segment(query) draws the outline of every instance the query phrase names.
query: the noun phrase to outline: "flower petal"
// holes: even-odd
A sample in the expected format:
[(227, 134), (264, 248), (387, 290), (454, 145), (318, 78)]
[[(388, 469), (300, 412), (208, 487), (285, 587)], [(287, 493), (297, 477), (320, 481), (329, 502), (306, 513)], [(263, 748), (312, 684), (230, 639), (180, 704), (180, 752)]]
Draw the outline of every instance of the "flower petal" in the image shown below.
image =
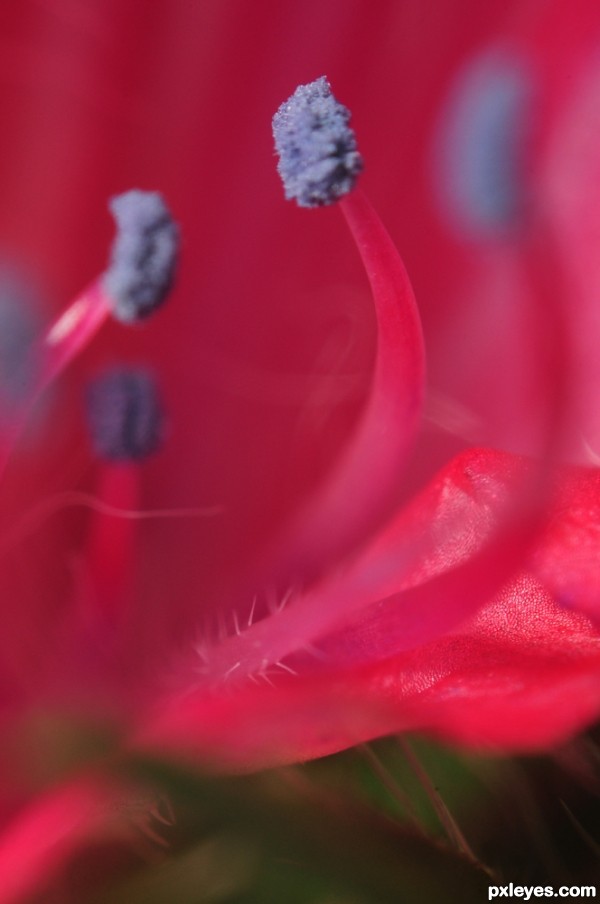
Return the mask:
[[(600, 709), (600, 633), (585, 617), (564, 611), (534, 578), (524, 574), (503, 591), (494, 602), (475, 617), (463, 630), (420, 652), (421, 659), (436, 663), (434, 681), (418, 700), (420, 728), (432, 730), (441, 737), (464, 744), (503, 750), (528, 750), (542, 748), (558, 743), (596, 718)], [(419, 665), (418, 655), (412, 663), (404, 666)]]
[(115, 789), (106, 782), (93, 782), (86, 779), (73, 781), (42, 794), (10, 823), (0, 835), (0, 904), (12, 904), (29, 899), (32, 893), (47, 886), (73, 854), (110, 823), (111, 810), (115, 803)]
[(600, 471), (594, 469), (574, 468), (564, 472), (560, 479), (557, 496), (548, 525), (538, 543), (532, 559), (531, 567), (536, 574), (554, 593), (561, 604), (583, 612), (596, 620), (600, 619), (600, 478)]
[(143, 726), (133, 743), (183, 757), (192, 757), (223, 768), (256, 768), (326, 755), (377, 736), (407, 730), (422, 730), (465, 745), (498, 750), (532, 750), (559, 742), (590, 722), (600, 711), (600, 636), (586, 618), (561, 609), (535, 579), (525, 575), (516, 580), (461, 631), (419, 648), (361, 668), (332, 670), (325, 662), (319, 670), (294, 677), (283, 672), (273, 679), (275, 686), (240, 684), (232, 694), (226, 685), (212, 696), (201, 690), (169, 700)]
[[(539, 527), (540, 498), (537, 471), (526, 466), (524, 460), (491, 450), (474, 449), (457, 456), (345, 572), (330, 579), (289, 603), (286, 607), (206, 651), (207, 673), (211, 680), (220, 680), (234, 670), (240, 675), (253, 675), (351, 625), (350, 636), (358, 635), (357, 645), (345, 646), (342, 634), (343, 659), (368, 650), (369, 626), (362, 624), (362, 613), (376, 621), (389, 612), (394, 624), (388, 624), (390, 653), (429, 642), (457, 625), (489, 600), (522, 563)], [(383, 603), (383, 614), (374, 604), (397, 593), (399, 597)], [(384, 652), (376, 647), (371, 654), (380, 657)]]

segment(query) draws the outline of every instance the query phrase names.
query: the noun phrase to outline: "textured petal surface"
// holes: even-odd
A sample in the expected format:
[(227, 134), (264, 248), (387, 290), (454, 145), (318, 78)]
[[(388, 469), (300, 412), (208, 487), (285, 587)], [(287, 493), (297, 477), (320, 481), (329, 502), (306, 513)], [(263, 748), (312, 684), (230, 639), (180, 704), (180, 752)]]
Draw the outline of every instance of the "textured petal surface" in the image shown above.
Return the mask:
[(325, 755), (378, 735), (409, 730), (427, 730), (444, 739), (480, 749), (502, 751), (535, 750), (561, 741), (596, 717), (600, 703), (600, 635), (587, 619), (559, 608), (536, 580), (523, 575), (460, 630), (418, 649), (361, 668), (332, 670), (324, 660), (319, 669), (294, 677), (284, 673), (271, 679), (276, 686), (236, 685), (234, 678), (212, 697), (201, 691), (172, 701), (140, 733), (136, 743), (160, 748), (174, 755), (195, 758), (223, 767), (249, 768)]
[(548, 525), (542, 534), (532, 559), (531, 567), (553, 592), (560, 603), (569, 608), (582, 611), (596, 620), (600, 621), (600, 472), (596, 469), (581, 469), (565, 471), (558, 480), (557, 490)]
[[(257, 673), (338, 631), (333, 641), (347, 661), (381, 656), (390, 651), (411, 648), (432, 640), (454, 627), (489, 600), (522, 562), (538, 531), (540, 500), (535, 497), (535, 470), (521, 459), (491, 450), (473, 449), (452, 460), (416, 499), (404, 508), (370, 545), (344, 572), (298, 596), (276, 612), (248, 627), (243, 612), (237, 620), (234, 635), (206, 650), (207, 674), (213, 681), (235, 670), (241, 675)], [(372, 622), (386, 625), (373, 644)]]

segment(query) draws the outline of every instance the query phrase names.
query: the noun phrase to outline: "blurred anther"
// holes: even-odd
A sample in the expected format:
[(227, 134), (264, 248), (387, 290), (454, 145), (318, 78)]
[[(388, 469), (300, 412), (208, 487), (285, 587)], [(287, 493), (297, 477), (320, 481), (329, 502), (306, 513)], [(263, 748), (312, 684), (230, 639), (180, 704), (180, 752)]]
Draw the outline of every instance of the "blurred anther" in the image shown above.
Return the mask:
[(164, 301), (173, 283), (179, 252), (179, 231), (160, 193), (134, 189), (111, 199), (109, 206), (117, 225), (117, 233), (112, 249), (111, 263), (104, 277), (104, 287), (113, 304), (113, 313), (116, 318), (127, 323), (144, 319), (154, 312)]
[(7, 414), (26, 394), (33, 378), (35, 364), (33, 352), (34, 341), (37, 333), (37, 296), (34, 288), (14, 266), (0, 261), (0, 404), (2, 408), (0, 416)]
[(155, 380), (151, 373), (141, 368), (125, 367), (115, 367), (98, 376), (89, 386), (87, 394), (87, 419), (93, 448), (98, 457), (110, 461), (130, 461), (142, 459), (159, 449), (164, 436), (164, 416)]
[(518, 225), (526, 205), (526, 153), (531, 133), (533, 89), (532, 79), (522, 60), (507, 52), (488, 50), (467, 63), (457, 74), (441, 110), (433, 151), (433, 177), (439, 207), (445, 221), (455, 232), (470, 239), (493, 238), (510, 232)]

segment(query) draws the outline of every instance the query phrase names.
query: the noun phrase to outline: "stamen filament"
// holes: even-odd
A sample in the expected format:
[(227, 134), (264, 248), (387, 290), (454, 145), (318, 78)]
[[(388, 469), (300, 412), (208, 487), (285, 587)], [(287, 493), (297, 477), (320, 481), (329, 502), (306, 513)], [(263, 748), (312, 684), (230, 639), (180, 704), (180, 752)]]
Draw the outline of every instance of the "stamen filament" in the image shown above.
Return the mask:
[(339, 202), (360, 254), (370, 282), (377, 321), (377, 354), (369, 396), (355, 433), (327, 481), (296, 517), (270, 557), (270, 574), (277, 559), (281, 577), (300, 573), (305, 579), (313, 577), (321, 562), (346, 556), (380, 525), (396, 507), (402, 470), (411, 452), (421, 421), (424, 400), (425, 354), (420, 318), (411, 285), (400, 255), (374, 209), (361, 190), (354, 190)]
[(111, 304), (103, 288), (101, 279), (97, 279), (72, 302), (66, 310), (62, 312), (50, 326), (35, 348), (31, 356), (36, 368), (26, 395), (13, 419), (4, 432), (3, 443), (0, 449), (0, 479), (4, 473), (9, 459), (25, 427), (34, 406), (42, 394), (95, 335), (110, 315)]
[[(132, 577), (132, 566), (135, 556), (137, 525), (133, 520), (113, 516), (105, 511), (92, 513), (86, 552), (86, 583), (93, 598), (90, 602), (93, 607), (92, 614), (111, 624), (121, 620), (125, 616), (124, 603), (129, 596)], [(137, 509), (140, 499), (139, 466), (134, 462), (103, 464), (101, 471), (97, 493), (106, 505), (133, 510)]]
[(328, 567), (351, 554), (390, 514), (398, 498), (401, 472), (420, 425), (423, 404), (425, 372), (423, 339), (419, 316), (409, 279), (397, 250), (370, 203), (354, 185), (364, 165), (350, 124), (351, 112), (336, 99), (325, 76), (299, 87), (273, 116), (273, 134), (285, 196), (306, 208), (339, 203), (358, 249), (371, 286), (377, 322), (376, 364), (367, 402), (354, 434), (327, 479), (293, 520), (268, 558), (267, 567), (272, 579), (275, 569), (278, 586), (296, 580), (306, 586)]
[(0, 451), (0, 479), (37, 400), (50, 383), (58, 377), (69, 363), (88, 343), (98, 331), (110, 314), (125, 323), (137, 322), (150, 316), (164, 301), (172, 285), (178, 257), (179, 231), (159, 193), (133, 190), (111, 200), (110, 206), (117, 222), (117, 233), (112, 249), (112, 258), (106, 273), (96, 280), (59, 315), (33, 350), (32, 358), (36, 370), (20, 407), (6, 427)]
[[(373, 532), (395, 508), (401, 468), (409, 454), (420, 423), (424, 391), (424, 350), (419, 316), (410, 284), (398, 252), (369, 202), (356, 190), (341, 203), (371, 281), (379, 329), (377, 360), (369, 399), (354, 437), (328, 484), (301, 514), (285, 537), (280, 556), (280, 572), (302, 569), (304, 576), (310, 566), (316, 566), (322, 553), (332, 558), (358, 545), (366, 532)], [(300, 599), (280, 622), (281, 612), (273, 614), (269, 620), (249, 626), (242, 634), (229, 637), (210, 652), (212, 675), (216, 677), (229, 669), (233, 658), (244, 663), (239, 673), (250, 674), (256, 670), (260, 658), (266, 655), (270, 664), (286, 657), (296, 646), (299, 639), (311, 640), (338, 619), (341, 613), (364, 601), (365, 590), (351, 579)]]

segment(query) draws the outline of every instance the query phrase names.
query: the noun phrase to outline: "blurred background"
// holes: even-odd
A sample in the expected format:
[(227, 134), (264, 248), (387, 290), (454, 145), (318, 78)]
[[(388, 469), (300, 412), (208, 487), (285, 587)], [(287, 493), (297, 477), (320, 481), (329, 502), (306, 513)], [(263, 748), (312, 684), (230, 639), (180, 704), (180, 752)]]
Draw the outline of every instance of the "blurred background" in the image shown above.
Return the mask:
[[(327, 469), (352, 427), (365, 395), (374, 352), (374, 325), (365, 277), (337, 210), (300, 211), (283, 200), (273, 153), (270, 117), (299, 84), (327, 74), (337, 97), (349, 107), (366, 166), (362, 183), (404, 257), (422, 314), (429, 362), (428, 416), (404, 494), (411, 495), (452, 453), (477, 442), (534, 454), (545, 448), (548, 401), (539, 377), (548, 286), (568, 321), (572, 412), (563, 448), (569, 460), (596, 465), (600, 454), (598, 269), (597, 241), (600, 237), (600, 8), (590, 0), (378, 0), (17, 0), (0, 0), (0, 257), (26, 280), (42, 324), (103, 269), (113, 229), (106, 199), (131, 187), (162, 191), (182, 227), (182, 269), (173, 301), (157, 320), (131, 332), (109, 325), (42, 406), (5, 484), (3, 523), (42, 494), (91, 485), (81, 413), (81, 385), (99, 366), (116, 361), (150, 362), (161, 375), (170, 419), (169, 443), (143, 474), (147, 507), (222, 506), (225, 517), (143, 525), (141, 590), (154, 626), (161, 617), (178, 632), (164, 598), (178, 600), (181, 623), (227, 591), (233, 568), (244, 566)], [(592, 736), (547, 759), (516, 761), (467, 759), (420, 741), (418, 759), (465, 834), (469, 851), (435, 813), (436, 792), (427, 790), (395, 741), (314, 764), (296, 776), (240, 780), (240, 809), (228, 784), (208, 790), (197, 777), (161, 773), (158, 780), (178, 815), (161, 829), (169, 845), (150, 844), (167, 859), (102, 901), (307, 901), (323, 904), (423, 900), (424, 888), (438, 899), (484, 900), (487, 875), (473, 860), (516, 884), (583, 883), (598, 877), (598, 750)], [(81, 527), (81, 514), (67, 513), (27, 546), (27, 561), (8, 564), (0, 578), (2, 593), (36, 596), (44, 586), (44, 617), (52, 618), (69, 578), (68, 546)], [(345, 848), (312, 839), (324, 802), (328, 802), (329, 840), (343, 824), (354, 826)], [(65, 880), (78, 901), (87, 900), (93, 857)], [(298, 825), (286, 835), (281, 805), (287, 794)], [(373, 868), (356, 869), (363, 844)], [(295, 782), (309, 782), (313, 797), (304, 798)], [(429, 888), (432, 872), (446, 878)]]
[[(588, 302), (596, 293), (593, 116), (597, 88), (598, 14), (594, 3), (476, 2), (309, 2), (304, 4), (269, 2), (49, 2), (2, 3), (0, 101), (2, 112), (0, 241), (4, 257), (27, 271), (46, 318), (104, 268), (113, 225), (105, 207), (110, 196), (133, 187), (161, 190), (181, 224), (185, 243), (176, 299), (149, 328), (128, 332), (113, 326), (90, 349), (79, 370), (124, 357), (158, 362), (173, 424), (168, 446), (148, 486), (156, 505), (223, 504), (237, 515), (212, 524), (171, 525), (155, 542), (169, 543), (180, 591), (199, 579), (206, 588), (231, 558), (249, 558), (274, 525), (322, 474), (347, 433), (363, 398), (373, 354), (373, 326), (366, 280), (337, 210), (299, 211), (282, 201), (269, 127), (272, 114), (297, 85), (326, 73), (340, 101), (349, 105), (366, 165), (362, 183), (405, 258), (423, 317), (428, 355), (429, 401), (426, 435), (408, 493), (464, 444), (488, 443), (523, 452), (540, 447), (544, 388), (539, 386), (537, 337), (548, 306), (535, 280), (556, 284), (556, 252), (543, 247), (549, 273), (540, 275), (528, 254), (533, 216), (542, 212), (561, 240), (560, 277), (569, 281), (569, 316), (575, 321), (580, 371), (569, 454), (588, 462), (596, 447), (598, 410), (595, 400), (597, 314)], [(81, 371), (61, 389), (70, 401), (54, 419), (66, 422), (81, 381)], [(189, 557), (189, 542), (206, 550), (205, 557)]]

